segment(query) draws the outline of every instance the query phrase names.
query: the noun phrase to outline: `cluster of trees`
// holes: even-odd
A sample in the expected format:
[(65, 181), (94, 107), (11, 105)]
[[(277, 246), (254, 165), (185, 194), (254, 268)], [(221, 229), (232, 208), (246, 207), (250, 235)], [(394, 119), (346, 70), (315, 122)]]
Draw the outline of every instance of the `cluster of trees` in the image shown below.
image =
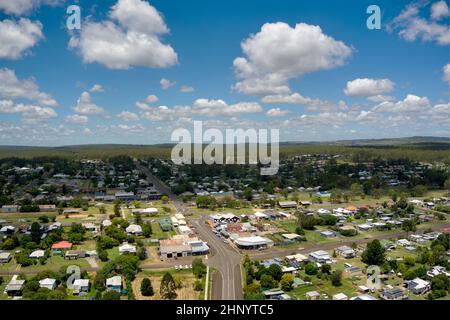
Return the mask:
[(243, 265), (245, 273), (246, 285), (244, 288), (244, 293), (245, 299), (254, 300), (261, 300), (265, 299), (263, 292), (261, 291), (278, 287), (285, 291), (291, 291), (293, 287), (294, 277), (290, 274), (283, 274), (281, 267), (277, 264), (271, 264), (268, 268), (257, 262), (252, 262), (247, 255), (244, 259)]
[(106, 287), (105, 288), (106, 279), (113, 276), (118, 275), (122, 275), (125, 279), (126, 286), (128, 294), (128, 299), (134, 299), (134, 297), (131, 283), (135, 278), (136, 275), (139, 271), (139, 258), (133, 255), (129, 254), (123, 254), (113, 260), (106, 262), (106, 263), (101, 270), (97, 272), (94, 282), (94, 286), (96, 290), (97, 299), (109, 300), (113, 300), (120, 299), (120, 293), (114, 293), (114, 291), (105, 291)]

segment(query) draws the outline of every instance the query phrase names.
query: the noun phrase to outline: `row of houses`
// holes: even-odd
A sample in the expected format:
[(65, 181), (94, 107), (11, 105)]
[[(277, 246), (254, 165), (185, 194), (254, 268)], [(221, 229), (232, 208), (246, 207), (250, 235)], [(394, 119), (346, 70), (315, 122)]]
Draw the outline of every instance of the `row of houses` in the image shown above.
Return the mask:
[[(18, 275), (14, 275), (10, 281), (6, 286), (4, 291), (7, 295), (12, 296), (21, 296), (26, 280), (19, 279)], [(75, 279), (69, 287), (73, 290), (73, 294), (78, 295), (84, 295), (88, 293), (90, 289), (90, 279)], [(118, 275), (106, 279), (105, 283), (107, 290), (111, 290), (119, 292), (122, 292), (122, 276)], [(39, 288), (46, 288), (50, 290), (55, 290), (58, 284), (56, 279), (50, 278), (46, 278), (39, 281)]]
[(184, 234), (180, 234), (174, 236), (170, 239), (159, 240), (159, 251), (161, 258), (165, 259), (170, 258), (182, 257), (199, 255), (203, 255), (209, 253), (209, 247), (207, 243), (202, 241), (196, 237), (191, 234), (188, 235)]

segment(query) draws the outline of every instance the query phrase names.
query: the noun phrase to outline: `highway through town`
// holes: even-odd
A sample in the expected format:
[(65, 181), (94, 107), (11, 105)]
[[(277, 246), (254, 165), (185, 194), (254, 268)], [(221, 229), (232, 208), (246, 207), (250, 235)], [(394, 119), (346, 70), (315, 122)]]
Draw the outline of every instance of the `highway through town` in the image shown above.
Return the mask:
[(239, 252), (214, 234), (211, 229), (206, 223), (206, 219), (204, 216), (199, 218), (190, 217), (188, 213), (188, 207), (176, 195), (172, 193), (169, 187), (151, 173), (149, 169), (137, 163), (137, 168), (147, 176), (147, 181), (151, 183), (160, 192), (169, 196), (178, 212), (186, 215), (187, 220), (195, 229), (202, 240), (206, 242), (210, 248), (211, 255), (205, 262), (209, 267), (214, 269), (211, 293), (212, 300), (238, 300), (243, 299), (242, 280), (240, 267), (242, 258)]

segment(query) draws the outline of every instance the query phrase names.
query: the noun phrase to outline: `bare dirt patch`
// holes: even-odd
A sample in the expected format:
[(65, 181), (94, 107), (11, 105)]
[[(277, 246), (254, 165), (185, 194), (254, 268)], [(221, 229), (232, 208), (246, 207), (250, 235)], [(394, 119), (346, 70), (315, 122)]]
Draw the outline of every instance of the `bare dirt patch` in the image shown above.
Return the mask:
[[(133, 291), (137, 300), (161, 300), (160, 291), (160, 287), (162, 276), (146, 276), (142, 275), (137, 277), (132, 283)], [(177, 296), (176, 300), (198, 300), (199, 293), (193, 289), (193, 285), (195, 281), (194, 275), (187, 275), (173, 274), (174, 278), (177, 278), (181, 280), (181, 288), (176, 290)], [(148, 277), (151, 281), (155, 294), (151, 297), (142, 296), (140, 289), (141, 283), (145, 277)]]

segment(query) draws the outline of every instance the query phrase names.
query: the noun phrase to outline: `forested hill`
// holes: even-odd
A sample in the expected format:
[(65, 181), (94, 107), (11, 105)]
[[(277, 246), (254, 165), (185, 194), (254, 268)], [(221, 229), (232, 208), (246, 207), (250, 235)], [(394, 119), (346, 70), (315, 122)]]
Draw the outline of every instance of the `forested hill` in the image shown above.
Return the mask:
[[(449, 139), (444, 137), (409, 137), (405, 138), (385, 139), (372, 139), (346, 140), (326, 142), (288, 142), (280, 144), (280, 158), (304, 154), (340, 154), (354, 159), (365, 160), (376, 158), (396, 159), (401, 158), (407, 158), (412, 160), (432, 162), (436, 161), (449, 163), (449, 154), (450, 146)], [(122, 155), (126, 155), (138, 158), (146, 157), (169, 158), (173, 144), (145, 145), (103, 144), (96, 145), (81, 145), (54, 147), (1, 146), (0, 147), (0, 158), (18, 157), (19, 158), (54, 157), (75, 158), (79, 159), (88, 158), (107, 158)]]

